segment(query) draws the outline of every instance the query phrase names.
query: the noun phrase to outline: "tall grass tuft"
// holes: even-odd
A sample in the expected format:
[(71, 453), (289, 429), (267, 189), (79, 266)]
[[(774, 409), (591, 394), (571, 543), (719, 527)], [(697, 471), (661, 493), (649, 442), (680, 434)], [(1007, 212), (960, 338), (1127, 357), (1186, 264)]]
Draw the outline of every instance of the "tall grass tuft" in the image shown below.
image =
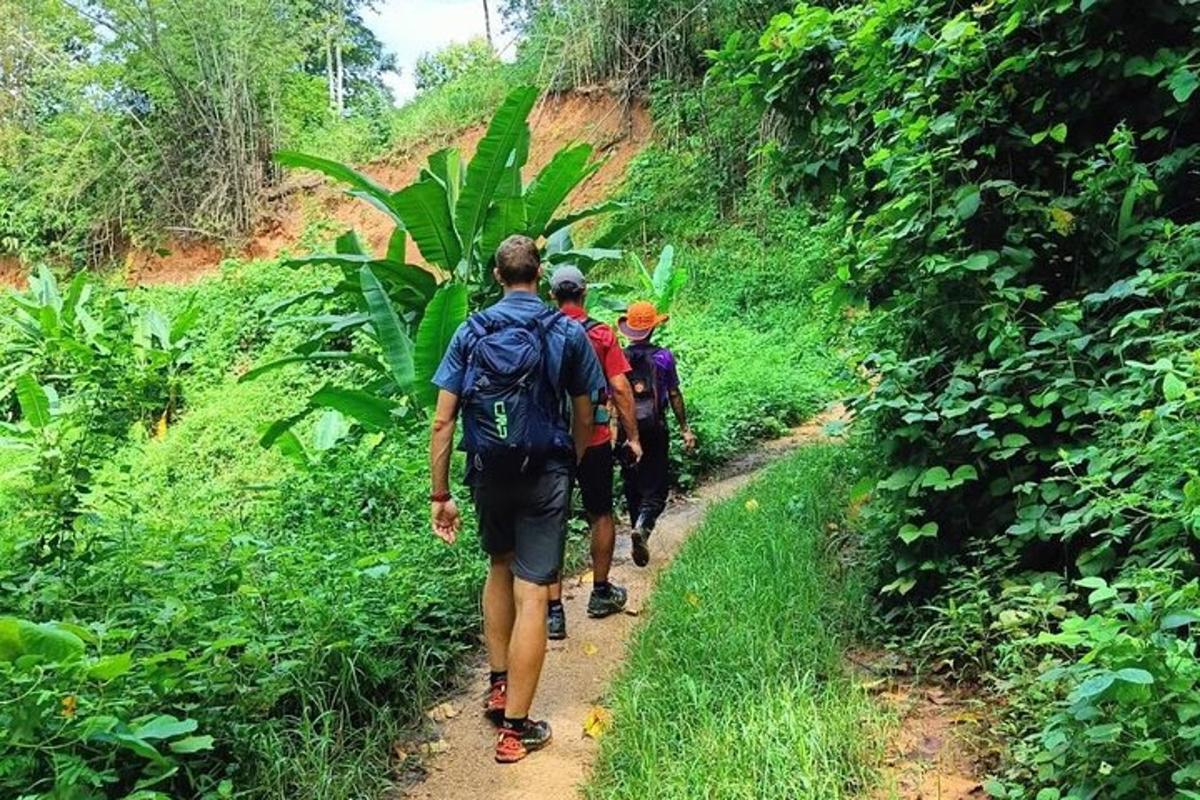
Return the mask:
[(633, 643), (628, 663), (614, 686), (611, 701), (616, 727), (602, 742), (598, 765), (585, 795), (592, 800), (684, 800), (688, 798), (821, 798), (825, 800), (853, 797), (871, 785), (884, 725), (866, 694), (846, 675), (842, 659), (845, 631), (864, 599), (838, 572), (825, 540), (826, 523), (842, 518), (853, 460), (844, 448), (818, 445), (773, 467), (739, 496), (715, 508), (659, 582), (650, 602), (649, 617)]

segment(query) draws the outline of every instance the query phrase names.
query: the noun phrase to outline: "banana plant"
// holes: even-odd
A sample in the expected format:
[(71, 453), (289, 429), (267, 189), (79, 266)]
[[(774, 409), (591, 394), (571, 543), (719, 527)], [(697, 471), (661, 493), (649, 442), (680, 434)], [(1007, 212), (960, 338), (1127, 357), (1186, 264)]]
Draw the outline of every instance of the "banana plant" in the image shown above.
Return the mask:
[[(266, 447), (278, 442), (301, 420), (320, 409), (337, 411), (369, 430), (386, 430), (414, 409), (429, 408), (437, 397), (431, 381), (453, 334), (472, 308), (479, 308), (499, 293), (490, 273), (495, 251), (504, 238), (517, 233), (547, 241), (577, 222), (621, 207), (608, 201), (567, 213), (559, 213), (566, 198), (601, 166), (589, 144), (565, 145), (526, 185), (521, 177), (531, 147), (528, 117), (538, 97), (537, 88), (526, 86), (512, 91), (497, 110), (469, 162), (453, 147), (433, 153), (413, 184), (394, 192), (345, 164), (289, 150), (276, 153), (276, 160), (287, 167), (313, 169), (348, 187), (348, 193), (382, 211), (396, 225), (382, 258), (371, 253), (352, 230), (336, 240), (333, 253), (319, 253), (286, 262), (293, 267), (325, 266), (339, 269), (341, 278), (336, 284), (287, 299), (270, 310), (277, 323), (315, 326), (314, 333), (286, 357), (251, 369), (241, 380), (250, 380), (291, 363), (342, 362), (365, 368), (366, 378), (356, 387), (326, 385), (312, 395), (302, 412), (272, 424), (260, 442)], [(621, 257), (621, 251), (597, 248), (559, 251), (547, 256), (551, 263), (597, 261)], [(284, 316), (297, 303), (318, 297), (334, 312), (307, 316)], [(409, 237), (421, 255), (424, 265), (407, 263), (406, 253)], [(352, 347), (358, 333), (373, 342), (366, 352)]]
[(636, 253), (630, 252), (629, 255), (635, 266), (644, 291), (655, 305), (659, 313), (668, 313), (678, 293), (689, 279), (686, 267), (676, 264), (674, 247), (669, 244), (664, 247), (652, 273)]

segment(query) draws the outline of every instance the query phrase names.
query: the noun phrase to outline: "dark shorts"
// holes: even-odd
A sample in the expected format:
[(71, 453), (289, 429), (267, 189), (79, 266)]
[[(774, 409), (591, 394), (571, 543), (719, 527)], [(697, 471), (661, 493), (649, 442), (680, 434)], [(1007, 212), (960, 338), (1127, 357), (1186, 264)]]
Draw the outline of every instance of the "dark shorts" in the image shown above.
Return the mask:
[(586, 513), (592, 516), (601, 516), (612, 513), (614, 504), (613, 489), (614, 456), (611, 444), (603, 444), (590, 446), (586, 451), (576, 471), (576, 475), (583, 507)]
[(512, 573), (519, 578), (540, 585), (548, 585), (557, 582), (564, 549), (571, 482), (569, 467), (558, 464), (538, 473), (512, 478), (482, 480), (473, 490), (482, 547), (490, 556), (513, 554)]

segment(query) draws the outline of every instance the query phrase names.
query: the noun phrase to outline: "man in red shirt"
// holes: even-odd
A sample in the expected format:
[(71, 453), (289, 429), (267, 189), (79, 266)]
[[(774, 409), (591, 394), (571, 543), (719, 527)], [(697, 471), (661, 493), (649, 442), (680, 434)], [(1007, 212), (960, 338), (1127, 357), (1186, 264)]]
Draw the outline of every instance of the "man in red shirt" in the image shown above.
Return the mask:
[[(590, 524), (593, 586), (587, 609), (589, 617), (602, 618), (623, 610), (627, 597), (625, 588), (609, 583), (608, 576), (615, 547), (613, 488), (614, 457), (608, 404), (598, 403), (593, 438), (578, 467), (576, 475), (584, 509)], [(641, 450), (635, 413), (633, 391), (627, 375), (631, 368), (612, 328), (588, 317), (584, 307), (587, 289), (585, 277), (575, 266), (564, 266), (555, 271), (551, 279), (551, 293), (563, 314), (583, 325), (608, 383), (608, 399), (615, 408), (633, 459), (640, 460)], [(566, 639), (566, 621), (562, 603), (561, 582), (551, 587), (547, 626), (549, 639)]]

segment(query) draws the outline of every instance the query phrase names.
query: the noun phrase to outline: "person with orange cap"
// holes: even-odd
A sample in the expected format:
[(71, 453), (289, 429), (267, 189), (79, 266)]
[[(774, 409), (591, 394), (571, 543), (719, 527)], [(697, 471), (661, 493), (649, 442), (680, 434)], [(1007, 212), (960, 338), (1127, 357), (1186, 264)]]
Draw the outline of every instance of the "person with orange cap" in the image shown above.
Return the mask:
[(626, 314), (618, 319), (618, 329), (631, 342), (624, 352), (631, 367), (628, 378), (634, 393), (635, 414), (642, 451), (641, 460), (625, 459), (622, 465), (624, 491), (632, 526), (632, 557), (637, 566), (645, 566), (649, 561), (648, 540), (665, 506), (669, 487), (669, 432), (666, 410), (669, 405), (679, 426), (685, 449), (690, 452), (696, 448), (696, 438), (688, 423), (685, 403), (680, 387), (675, 357), (669, 349), (651, 343), (653, 331), (669, 319), (668, 315), (660, 315), (652, 302), (638, 301), (630, 305)]

